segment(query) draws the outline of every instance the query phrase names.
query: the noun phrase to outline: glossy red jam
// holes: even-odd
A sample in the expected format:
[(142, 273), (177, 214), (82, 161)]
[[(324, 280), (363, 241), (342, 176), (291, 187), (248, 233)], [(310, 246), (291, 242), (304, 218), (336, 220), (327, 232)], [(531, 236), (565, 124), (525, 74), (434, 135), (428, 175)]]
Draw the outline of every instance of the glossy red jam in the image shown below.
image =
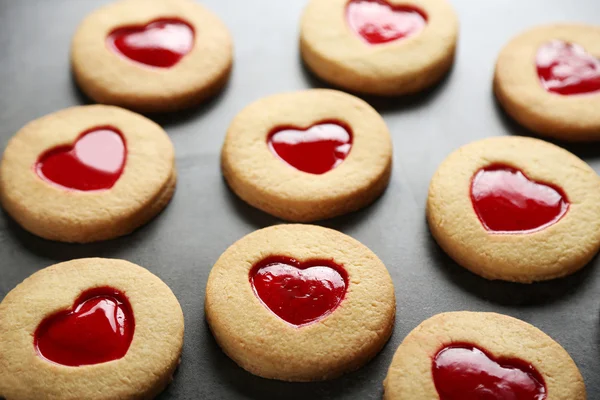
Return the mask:
[(587, 53), (583, 47), (579, 45), (557, 40), (545, 44), (539, 48), (536, 59), (537, 68), (539, 77), (543, 86), (547, 91), (562, 95), (574, 95), (600, 92), (600, 60)]
[(347, 286), (347, 274), (343, 268), (330, 260), (314, 260), (302, 262), (286, 257), (274, 256), (266, 259), (254, 266), (250, 273), (250, 281), (255, 294), (264, 305), (284, 321), (296, 326), (302, 326), (319, 320), (333, 312), (339, 305), (345, 295)]
[(471, 198), (474, 209), (484, 227), (489, 231), (511, 233), (526, 233), (545, 228), (557, 222), (568, 211), (569, 203), (561, 189), (543, 183), (532, 181), (519, 170), (504, 165), (492, 165), (478, 171), (472, 180), (471, 191)]
[(284, 127), (274, 130), (268, 137), (268, 147), (279, 158), (291, 166), (301, 171), (313, 174), (323, 174), (337, 167), (348, 155), (352, 146), (352, 137), (350, 128), (341, 123), (325, 121), (314, 125), (307, 129), (301, 129), (293, 127)]
[(351, 29), (357, 33), (363, 40), (372, 45), (382, 44), (416, 35), (424, 29), (427, 23), (427, 18), (424, 12), (415, 7), (406, 5), (398, 6), (393, 6), (382, 0), (353, 0), (348, 3), (347, 10), (347, 21)]
[(91, 289), (85, 292), (75, 301), (73, 309), (61, 311), (43, 320), (38, 327), (34, 336), (34, 344), (39, 355), (48, 361), (67, 366), (79, 366), (97, 364), (119, 359), (127, 353), (133, 337), (135, 325), (132, 309), (125, 295), (117, 290), (105, 287)]
[(484, 351), (474, 346), (457, 344), (445, 347), (438, 352), (433, 361), (432, 370), (434, 383), (441, 400), (546, 400), (547, 392), (543, 378), (531, 364), (523, 360), (503, 358), (496, 359)]
[(118, 130), (108, 127), (100, 127), (84, 132), (77, 140), (74, 145), (61, 146), (50, 150), (42, 154), (35, 165), (35, 170), (41, 178), (64, 189), (85, 191), (104, 190), (112, 188), (121, 175), (124, 168), (126, 156), (126, 149), (123, 137)]
[(192, 50), (194, 43), (194, 29), (184, 21), (173, 19), (159, 19), (142, 26), (134, 26), (122, 27), (115, 30), (107, 37), (107, 44), (109, 48), (118, 54), (128, 59), (151, 67), (166, 68), (173, 67), (187, 54)]

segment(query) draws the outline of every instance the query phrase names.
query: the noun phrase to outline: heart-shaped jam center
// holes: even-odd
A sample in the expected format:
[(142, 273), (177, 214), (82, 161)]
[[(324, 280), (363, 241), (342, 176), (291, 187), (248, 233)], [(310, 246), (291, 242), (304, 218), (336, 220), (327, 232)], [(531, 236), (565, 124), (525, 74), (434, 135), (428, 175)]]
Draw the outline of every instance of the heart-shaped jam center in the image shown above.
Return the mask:
[(550, 92), (562, 95), (573, 95), (591, 93), (600, 91), (600, 61), (585, 51), (583, 47), (579, 45), (557, 40), (545, 44), (539, 48), (536, 59), (537, 68), (539, 77), (544, 88)]
[(407, 38), (421, 32), (427, 24), (427, 18), (425, 13), (421, 10), (415, 7), (409, 6), (393, 6), (382, 0), (353, 0), (348, 3), (346, 13), (347, 21), (351, 29), (369, 44), (373, 45), (386, 43), (400, 39)]
[(109, 48), (118, 54), (126, 58), (150, 67), (167, 68), (174, 66), (187, 54), (192, 50), (194, 43), (194, 30), (189, 24), (181, 20), (173, 19), (159, 19), (142, 26), (129, 26), (119, 28), (111, 32), (107, 38), (107, 44)]
[(127, 353), (133, 337), (135, 325), (132, 309), (125, 295), (117, 290), (105, 287), (91, 289), (85, 292), (75, 301), (73, 309), (61, 311), (44, 319), (37, 328), (34, 337), (34, 344), (39, 355), (46, 359), (55, 363), (67, 366), (81, 366), (102, 363), (122, 358)]
[(313, 174), (323, 174), (337, 167), (348, 155), (352, 146), (352, 139), (351, 130), (344, 124), (333, 122), (320, 122), (304, 130), (292, 127), (276, 128), (268, 137), (268, 143), (270, 150), (282, 160), (293, 167), (301, 171)]
[(313, 260), (305, 262), (300, 262), (291, 258), (275, 256), (263, 260), (253, 267), (250, 273), (250, 281), (256, 296), (266, 307), (283, 320), (295, 326), (302, 326), (319, 320), (333, 312), (345, 296), (347, 285), (347, 274), (345, 270), (331, 260)]
[(474, 209), (484, 227), (489, 231), (512, 233), (526, 233), (545, 228), (557, 222), (567, 211), (570, 204), (561, 189), (542, 183), (533, 181), (520, 171), (511, 167), (500, 165), (492, 165), (478, 171), (473, 178), (471, 188), (471, 198)]
[(77, 140), (74, 145), (60, 146), (43, 153), (38, 160), (35, 166), (36, 173), (43, 179), (65, 189), (85, 191), (103, 190), (112, 188), (121, 175), (125, 164), (126, 154), (124, 139), (118, 130), (108, 127), (101, 127), (84, 132)]
[(546, 400), (547, 392), (543, 378), (532, 365), (519, 359), (500, 358), (496, 359), (477, 347), (463, 344), (447, 346), (439, 351), (433, 361), (432, 370), (434, 383), (441, 400)]

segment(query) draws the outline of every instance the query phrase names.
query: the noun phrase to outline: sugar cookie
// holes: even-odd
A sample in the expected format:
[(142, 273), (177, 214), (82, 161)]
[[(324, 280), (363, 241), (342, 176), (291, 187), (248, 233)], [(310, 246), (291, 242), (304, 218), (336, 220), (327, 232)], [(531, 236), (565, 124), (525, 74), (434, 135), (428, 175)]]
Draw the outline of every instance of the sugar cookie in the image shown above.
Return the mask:
[(69, 108), (43, 117), (27, 124), (10, 141), (0, 162), (0, 201), (5, 210), (25, 229), (46, 239), (70, 242), (89, 242), (109, 239), (129, 233), (150, 220), (166, 206), (174, 193), (176, 182), (174, 147), (162, 128), (147, 118), (129, 111), (112, 106), (94, 105)]
[(343, 89), (361, 93), (390, 96), (414, 93), (427, 88), (438, 82), (449, 70), (453, 62), (458, 34), (458, 19), (450, 3), (445, 0), (350, 0), (311, 0), (304, 12), (301, 22), (300, 44), (302, 56), (308, 67), (320, 78)]
[(365, 102), (345, 93), (329, 90), (308, 90), (299, 92), (280, 94), (261, 99), (248, 106), (235, 117), (228, 130), (221, 154), (223, 175), (234, 192), (245, 201), (251, 205), (285, 220), (307, 222), (338, 216), (362, 208), (374, 201), (385, 189), (390, 178), (392, 162), (392, 146), (389, 132), (381, 116)]
[(452, 312), (437, 315), (423, 322), (408, 335), (397, 350), (384, 383), (384, 400), (428, 400), (432, 399), (449, 400), (512, 399), (527, 400), (586, 400), (586, 391), (583, 379), (576, 365), (567, 352), (556, 342), (540, 330), (523, 321), (496, 313)]
[(207, 284), (205, 305), (207, 321), (217, 341), (226, 354), (242, 367), (252, 373), (267, 378), (289, 381), (311, 381), (329, 379), (359, 368), (378, 353), (391, 335), (395, 312), (395, 299), (393, 283), (383, 263), (366, 247), (357, 241), (337, 231), (310, 225), (281, 225), (263, 229), (247, 235), (227, 249), (212, 268)]
[(60, 263), (35, 273), (10, 292), (0, 304), (0, 396), (8, 400), (25, 399), (150, 399), (159, 394), (170, 382), (179, 361), (183, 343), (184, 321), (180, 305), (170, 289), (160, 279), (143, 268), (123, 260), (89, 258)]
[(537, 27), (522, 34), (510, 41), (501, 52), (497, 62), (494, 83), (496, 96), (508, 114), (519, 123), (538, 134), (563, 140), (578, 141), (600, 140), (600, 134), (600, 33), (600, 26), (580, 25), (568, 25), (563, 24)]
[(450, 155), (440, 166), (431, 181), (427, 203), (427, 216), (431, 232), (441, 247), (460, 265), (488, 279), (499, 279), (526, 283), (565, 276), (582, 268), (600, 249), (600, 179), (593, 169), (573, 154), (552, 144), (536, 139), (512, 136), (489, 138), (466, 145)]
[(232, 40), (227, 29), (217, 16), (196, 2), (189, 0), (121, 0), (96, 10), (81, 23), (72, 41), (71, 62), (74, 75), (81, 89), (90, 97), (99, 103), (112, 104), (144, 112), (172, 111), (196, 105), (219, 91), (225, 84), (229, 76), (232, 64)]

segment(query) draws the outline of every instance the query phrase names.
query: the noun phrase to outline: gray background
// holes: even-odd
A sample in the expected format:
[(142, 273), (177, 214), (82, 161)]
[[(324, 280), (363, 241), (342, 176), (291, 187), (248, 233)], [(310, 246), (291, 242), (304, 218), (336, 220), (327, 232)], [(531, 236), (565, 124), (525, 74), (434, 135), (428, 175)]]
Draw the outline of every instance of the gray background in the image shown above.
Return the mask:
[[(218, 348), (205, 323), (203, 311), (204, 288), (212, 264), (227, 247), (249, 231), (281, 222), (244, 204), (227, 189), (219, 170), (219, 151), (229, 122), (240, 109), (257, 98), (278, 92), (327, 86), (316, 80), (303, 68), (298, 52), (298, 22), (305, 0), (204, 0), (204, 4), (217, 13), (231, 30), (235, 41), (235, 66), (231, 81), (222, 94), (204, 106), (187, 112), (151, 117), (165, 127), (176, 147), (179, 182), (173, 201), (157, 219), (128, 237), (90, 245), (71, 245), (45, 241), (23, 231), (6, 215), (0, 212), (0, 298), (30, 274), (59, 261), (92, 256), (122, 258), (144, 266), (167, 282), (181, 302), (187, 323), (182, 363), (173, 383), (160, 399), (381, 399), (382, 383), (394, 352), (405, 335), (423, 320), (437, 313), (452, 310), (494, 311), (518, 317), (539, 327), (565, 346), (584, 374), (590, 399), (600, 399), (599, 309), (600, 277), (596, 258), (591, 265), (569, 278), (531, 285), (488, 282), (460, 268), (441, 251), (429, 234), (423, 213), (429, 180), (442, 159), (459, 146), (484, 137), (527, 133), (506, 118), (494, 101), (491, 85), (495, 57), (509, 38), (531, 26), (545, 22), (576, 21), (600, 24), (600, 0), (453, 0), (461, 21), (461, 34), (456, 63), (448, 77), (438, 87), (423, 95), (394, 100), (368, 99), (384, 117), (394, 140), (394, 170), (388, 190), (380, 200), (363, 211), (321, 223), (353, 236), (368, 246), (385, 262), (395, 282), (398, 310), (394, 335), (379, 356), (359, 371), (330, 382), (302, 384), (283, 383), (254, 377), (236, 366)], [(0, 149), (4, 149), (9, 138), (28, 121), (68, 106), (88, 103), (71, 81), (68, 58), (70, 39), (80, 20), (107, 0), (0, 0)], [(600, 147), (595, 145), (565, 146), (600, 171)]]

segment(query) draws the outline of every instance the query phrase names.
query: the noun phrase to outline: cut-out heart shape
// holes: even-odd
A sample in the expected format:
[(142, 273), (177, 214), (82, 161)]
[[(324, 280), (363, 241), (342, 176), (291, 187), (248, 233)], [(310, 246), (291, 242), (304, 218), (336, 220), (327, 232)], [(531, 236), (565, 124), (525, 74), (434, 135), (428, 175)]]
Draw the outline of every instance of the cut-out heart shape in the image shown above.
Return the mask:
[(458, 344), (445, 347), (437, 353), (433, 361), (432, 371), (434, 383), (441, 400), (539, 400), (546, 400), (547, 392), (543, 378), (532, 365), (522, 360), (505, 358), (496, 359), (477, 347), (469, 345)]
[(187, 54), (192, 50), (194, 42), (194, 30), (189, 24), (181, 20), (173, 19), (159, 19), (142, 26), (131, 26), (118, 28), (110, 33), (107, 39), (107, 45), (111, 50), (124, 57), (147, 66), (165, 68), (173, 67)]
[(112, 188), (121, 175), (125, 165), (126, 153), (125, 143), (121, 134), (118, 130), (108, 127), (100, 127), (84, 132), (72, 146), (61, 146), (50, 150), (42, 154), (35, 165), (36, 172), (42, 179), (66, 189), (85, 191), (103, 190)]
[(34, 343), (39, 355), (45, 359), (55, 363), (67, 366), (81, 366), (102, 363), (122, 358), (127, 352), (133, 338), (135, 324), (132, 309), (125, 295), (117, 290), (105, 287), (91, 289), (85, 292), (75, 301), (73, 309), (61, 311), (44, 319), (37, 328), (34, 337)]
[(305, 130), (292, 127), (276, 128), (268, 137), (268, 144), (271, 151), (282, 160), (291, 166), (301, 171), (313, 174), (323, 174), (337, 167), (348, 155), (352, 146), (352, 137), (350, 128), (340, 122), (319, 122)]
[(295, 326), (300, 326), (312, 323), (321, 319), (334, 311), (345, 296), (347, 285), (347, 274), (345, 270), (331, 260), (314, 260), (302, 262), (286, 257), (274, 256), (259, 262), (250, 272), (250, 280), (255, 294), (262, 304), (283, 320)]
[(511, 167), (500, 165), (492, 165), (478, 171), (473, 178), (471, 188), (471, 198), (474, 209), (485, 229), (489, 231), (512, 233), (527, 233), (545, 228), (557, 222), (568, 211), (569, 203), (562, 190), (544, 183), (532, 181), (520, 171)]
[(550, 92), (562, 95), (573, 95), (600, 92), (600, 61), (585, 51), (583, 47), (579, 45), (557, 40), (545, 44), (539, 48), (536, 59), (537, 68), (539, 77), (544, 88)]
[(369, 44), (373, 45), (386, 43), (397, 40), (410, 37), (422, 31), (427, 23), (427, 18), (425, 13), (421, 10), (415, 7), (409, 6), (393, 6), (383, 0), (353, 0), (348, 3), (346, 15), (348, 23), (352, 30), (360, 37)]

